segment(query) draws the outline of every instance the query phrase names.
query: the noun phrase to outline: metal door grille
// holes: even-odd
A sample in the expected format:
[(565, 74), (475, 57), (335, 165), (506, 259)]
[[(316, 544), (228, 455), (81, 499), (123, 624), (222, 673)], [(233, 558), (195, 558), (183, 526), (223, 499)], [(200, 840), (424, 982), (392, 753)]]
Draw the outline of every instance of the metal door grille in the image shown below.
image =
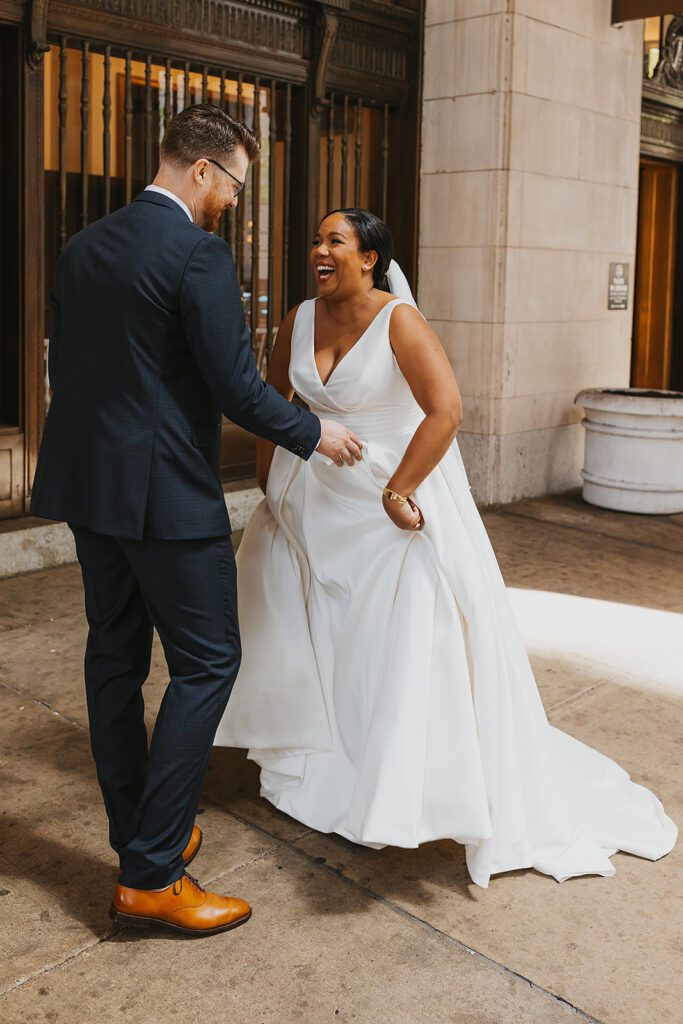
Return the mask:
[[(252, 127), (261, 144), (261, 159), (251, 166), (237, 210), (225, 214), (219, 230), (233, 252), (258, 370), (266, 375), (277, 327), (291, 303), (306, 296), (290, 294), (293, 288), (303, 292), (309, 224), (299, 223), (306, 214), (309, 185), (293, 130), (306, 120), (306, 87), (280, 78), (215, 65), (93, 39), (62, 36), (52, 42), (44, 66), (45, 295), (47, 300), (58, 254), (68, 238), (80, 228), (126, 204), (153, 179), (158, 165), (160, 140), (172, 116), (189, 104), (209, 100)], [(313, 169), (319, 217), (339, 206), (364, 206), (386, 219), (396, 202), (390, 188), (390, 151), (401, 119), (399, 108), (354, 93), (328, 93), (327, 109), (314, 130), (319, 132), (319, 167)], [(238, 479), (253, 473), (254, 443), (249, 435), (225, 421), (223, 433), (223, 477)]]
[(261, 372), (265, 373), (272, 348), (274, 331), (286, 311), (291, 213), (292, 109), (296, 85), (274, 78), (261, 78), (225, 68), (179, 61), (165, 56), (63, 37), (52, 45), (45, 59), (45, 97), (46, 295), (61, 247), (76, 230), (126, 204), (152, 180), (158, 164), (159, 145), (171, 117), (189, 103), (212, 101), (252, 128), (261, 142), (261, 159), (252, 166), (237, 209), (224, 216), (219, 231), (231, 245), (242, 290), (244, 309), (252, 334), (254, 352)]
[(360, 96), (341, 95), (331, 92), (328, 96), (326, 131), (321, 139), (321, 182), (320, 215), (334, 208), (363, 207), (386, 220), (388, 211), (389, 145), (390, 105), (373, 103)]

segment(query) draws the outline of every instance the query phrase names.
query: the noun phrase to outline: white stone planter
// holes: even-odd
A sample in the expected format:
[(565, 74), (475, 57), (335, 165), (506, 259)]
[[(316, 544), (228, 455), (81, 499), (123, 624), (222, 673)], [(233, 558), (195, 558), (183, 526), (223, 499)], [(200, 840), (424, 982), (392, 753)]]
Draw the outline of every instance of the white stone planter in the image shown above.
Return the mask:
[(637, 389), (590, 389), (579, 392), (574, 402), (584, 408), (586, 437), (583, 477), (583, 497), (589, 503), (614, 510), (651, 514), (667, 514), (683, 512), (683, 393)]

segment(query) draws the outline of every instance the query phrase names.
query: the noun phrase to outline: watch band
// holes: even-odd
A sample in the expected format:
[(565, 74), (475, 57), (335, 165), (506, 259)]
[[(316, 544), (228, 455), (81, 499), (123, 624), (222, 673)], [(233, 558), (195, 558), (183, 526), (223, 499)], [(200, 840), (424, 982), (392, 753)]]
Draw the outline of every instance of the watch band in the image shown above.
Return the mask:
[(388, 487), (384, 487), (383, 491), (383, 495), (392, 501), (397, 501), (403, 503), (408, 501), (407, 497), (399, 494), (395, 491)]

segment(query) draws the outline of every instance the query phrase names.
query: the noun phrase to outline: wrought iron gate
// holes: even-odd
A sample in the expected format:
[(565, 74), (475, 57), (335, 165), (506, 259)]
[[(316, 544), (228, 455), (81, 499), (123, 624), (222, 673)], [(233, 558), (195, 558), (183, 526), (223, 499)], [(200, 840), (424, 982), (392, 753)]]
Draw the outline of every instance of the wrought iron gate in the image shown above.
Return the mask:
[(301, 88), (275, 78), (264, 79), (227, 69), (176, 61), (167, 56), (97, 45), (87, 40), (72, 41), (64, 37), (50, 48), (45, 59), (45, 105), (46, 295), (60, 249), (74, 232), (127, 203), (152, 180), (158, 165), (160, 141), (172, 116), (191, 103), (213, 102), (252, 127), (261, 143), (261, 159), (252, 165), (237, 210), (223, 216), (220, 231), (232, 247), (243, 296), (245, 314), (252, 333), (254, 352), (262, 372), (266, 370), (275, 328), (284, 314), (288, 289), (289, 235), (291, 215), (292, 102)]
[[(385, 217), (397, 242), (398, 254), (410, 280), (415, 278), (422, 21), (424, 0), (59, 0), (0, 0), (3, 87), (1, 117), (5, 153), (3, 186), (3, 333), (0, 337), (0, 517), (20, 514), (28, 500), (47, 402), (45, 371), (47, 303), (54, 266), (65, 240), (84, 225), (130, 201), (155, 175), (160, 139), (171, 115), (191, 101), (211, 100), (254, 128), (261, 141), (262, 159), (253, 167), (236, 213), (227, 215), (219, 229), (233, 249), (258, 366), (265, 373), (278, 323), (286, 310), (313, 290), (307, 267), (308, 247), (318, 219), (329, 207), (358, 203)], [(224, 429), (224, 472), (234, 478), (251, 473), (252, 440), (227, 423)]]

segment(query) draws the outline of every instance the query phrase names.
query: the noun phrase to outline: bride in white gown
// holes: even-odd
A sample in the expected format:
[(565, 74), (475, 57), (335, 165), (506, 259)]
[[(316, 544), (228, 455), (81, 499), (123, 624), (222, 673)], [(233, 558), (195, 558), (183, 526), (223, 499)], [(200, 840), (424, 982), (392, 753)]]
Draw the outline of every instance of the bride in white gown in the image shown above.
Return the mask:
[[(654, 860), (672, 850), (678, 832), (654, 794), (633, 782), (616, 763), (548, 724), (493, 551), (473, 500), (455, 438), (460, 397), (443, 349), (417, 310), (403, 275), (392, 261), (386, 294), (391, 240), (383, 223), (363, 210), (329, 214), (321, 224), (310, 255), (319, 280), (319, 299), (302, 302), (281, 325), (269, 380), (290, 398), (295, 391), (321, 417), (340, 420), (363, 440), (362, 460), (338, 466), (315, 452), (308, 463), (263, 441), (259, 445), (259, 476), (267, 495), (249, 521), (238, 554), (238, 585), (243, 657), (241, 669), (215, 743), (246, 748), (261, 768), (261, 794), (275, 806), (310, 827), (371, 847), (410, 847), (447, 837), (465, 845), (470, 878), (484, 888), (495, 873), (531, 867), (561, 880), (583, 874), (613, 875), (612, 855), (619, 849)], [(386, 485), (410, 502), (382, 496)]]

